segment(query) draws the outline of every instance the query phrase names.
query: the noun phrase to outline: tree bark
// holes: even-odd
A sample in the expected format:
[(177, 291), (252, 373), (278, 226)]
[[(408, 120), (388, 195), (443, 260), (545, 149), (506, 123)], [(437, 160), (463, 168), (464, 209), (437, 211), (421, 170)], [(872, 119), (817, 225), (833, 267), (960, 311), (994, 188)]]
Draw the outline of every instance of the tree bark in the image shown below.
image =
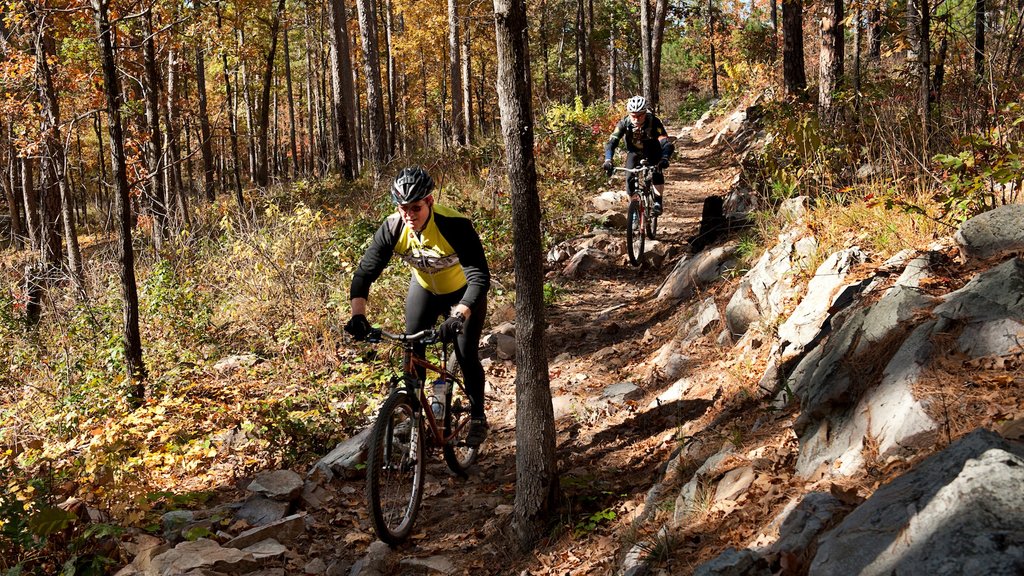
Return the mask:
[[(385, 0), (385, 11), (384, 20), (385, 32), (384, 37), (386, 57), (387, 111), (388, 141), (387, 146), (389, 156), (394, 157), (396, 153), (398, 133), (397, 111), (396, 107), (397, 75), (394, 55), (392, 49), (392, 35), (394, 27), (392, 4), (391, 0)], [(463, 54), (464, 63), (469, 56)], [(466, 85), (468, 78), (464, 78), (462, 83)]]
[(369, 148), (369, 159), (373, 166), (374, 173), (379, 174), (383, 170), (386, 159), (386, 137), (383, 116), (383, 103), (381, 91), (381, 81), (377, 41), (377, 31), (374, 0), (356, 0), (359, 25), (362, 44), (364, 73), (366, 84), (367, 125)]
[(472, 143), (474, 134), (472, 88), (471, 60), (470, 57), (470, 28), (468, 24), (468, 17), (462, 19), (464, 22), (462, 38), (460, 39), (461, 61), (462, 67), (461, 71), (463, 94), (464, 126), (465, 124), (466, 144), (468, 145)]
[(662, 49), (664, 37), (664, 31), (668, 7), (668, 0), (656, 0), (656, 8), (652, 27), (651, 50), (652, 60), (651, 83), (651, 109), (660, 110), (660, 78), (662, 55)]
[(33, 160), (29, 157), (20, 157), (21, 173), (21, 189), (23, 194), (26, 226), (32, 249), (41, 252), (43, 243), (39, 191), (34, 184), (33, 167)]
[(652, 85), (653, 77), (652, 33), (651, 25), (652, 17), (650, 9), (650, 0), (640, 0), (641, 57), (642, 85), (642, 94), (648, 102), (650, 106), (654, 106)]
[(837, 114), (834, 108), (834, 96), (839, 87), (843, 70), (843, 28), (842, 24), (843, 14), (843, 5), (842, 0), (825, 0), (821, 9), (819, 63), (819, 106), (822, 119), (827, 123), (833, 123), (837, 118)]
[(617, 50), (615, 45), (616, 29), (614, 21), (609, 29), (609, 64), (607, 74), (608, 78), (607, 85), (607, 100), (610, 106), (614, 104), (617, 94), (617, 76), (616, 72), (617, 66)]
[(290, 26), (286, 26), (282, 35), (282, 47), (284, 52), (285, 80), (288, 111), (289, 145), (291, 160), (288, 167), (290, 176), (293, 180), (298, 179), (299, 171), (299, 158), (297, 146), (297, 134), (293, 85), (293, 80), (291, 68), (291, 54), (289, 38)]
[(178, 96), (180, 91), (178, 82), (179, 74), (178, 50), (173, 45), (168, 52), (166, 97), (163, 101), (163, 113), (165, 120), (167, 134), (166, 149), (168, 168), (167, 188), (168, 192), (168, 214), (173, 214), (172, 223), (179, 230), (190, 223), (190, 217), (181, 166), (182, 159), (180, 144), (180, 120)]
[(456, 146), (466, 146), (464, 119), (461, 60), (460, 35), (458, 0), (448, 0), (448, 41), (449, 63), (449, 76), (451, 100), (451, 111), (452, 141)]
[(146, 83), (144, 87), (145, 99), (145, 118), (149, 133), (146, 149), (149, 176), (148, 180), (149, 206), (152, 216), (152, 224), (151, 237), (156, 250), (160, 250), (166, 237), (167, 206), (164, 182), (163, 139), (159, 121), (160, 113), (160, 74), (157, 63), (152, 18), (152, 10), (147, 10), (145, 14), (146, 36), (143, 42), (144, 64), (146, 75)]
[(710, 51), (710, 60), (712, 87), (712, 93), (714, 98), (719, 98), (719, 89), (717, 73), (717, 67), (716, 48), (714, 34), (715, 23), (714, 10), (712, 0), (708, 0), (708, 35)]
[(494, 9), (498, 66), (497, 86), (511, 191), (516, 292), (517, 357), (516, 396), (517, 479), (512, 528), (521, 549), (529, 549), (545, 532), (546, 520), (557, 506), (559, 495), (554, 420), (544, 340), (543, 265), (540, 224), (541, 214), (535, 164), (525, 0), (493, 0)]
[(129, 397), (137, 402), (143, 399), (145, 391), (143, 383), (146, 375), (146, 369), (143, 361), (139, 323), (138, 296), (134, 268), (134, 257), (132, 246), (129, 188), (126, 172), (126, 160), (120, 114), (121, 94), (115, 63), (111, 26), (107, 14), (108, 9), (107, 0), (92, 0), (97, 31), (106, 98), (113, 176), (117, 190), (117, 208), (119, 216), (120, 274), (122, 294), (124, 302), (123, 343), (128, 377), (130, 382)]
[(879, 61), (881, 57), (881, 35), (882, 31), (881, 18), (881, 10), (877, 8), (872, 8), (869, 13), (868, 34), (868, 56), (871, 61)]
[(333, 106), (338, 137), (338, 148), (340, 152), (340, 165), (343, 177), (348, 180), (353, 180), (356, 174), (355, 116), (354, 94), (348, 32), (346, 24), (347, 20), (347, 9), (343, 0), (331, 0), (331, 31), (330, 35), (331, 49), (331, 79), (334, 92)]
[(584, 0), (576, 0), (576, 20), (575, 25), (576, 29), (575, 90), (575, 94), (585, 105), (589, 103), (589, 98), (587, 76), (587, 45), (586, 24), (584, 4)]
[[(72, 192), (68, 184), (66, 172), (66, 155), (60, 129), (60, 108), (48, 59), (55, 53), (52, 39), (45, 27), (45, 18), (37, 11), (41, 8), (30, 2), (25, 2), (34, 26), (33, 51), (35, 58), (35, 78), (40, 104), (41, 125), (40, 129), (43, 146), (41, 170), (43, 185), (44, 200), (42, 204), (44, 211), (42, 221), (45, 239), (43, 257), (43, 262), (52, 267), (58, 267), (61, 255), (60, 240), (57, 234), (57, 221), (59, 218), (65, 241), (68, 272), (75, 288), (80, 294), (84, 288), (83, 269), (74, 216), (74, 202)], [(51, 198), (56, 188), (57, 198)]]
[(984, 81), (985, 71), (985, 58), (986, 2), (985, 0), (975, 0), (975, 22), (974, 57), (974, 68), (976, 80), (979, 84)]
[[(240, 170), (240, 158), (238, 142), (237, 115), (237, 90), (233, 89), (231, 78), (232, 71), (229, 65), (226, 50), (221, 50), (225, 96), (225, 108), (227, 116), (227, 126), (229, 135), (232, 163), (232, 183), (235, 194), (236, 204), (241, 212), (244, 208), (244, 200), (242, 192)], [(222, 175), (227, 171), (222, 170)]]
[[(205, 196), (209, 202), (213, 202), (215, 198), (215, 182), (212, 134), (209, 117), (205, 79), (205, 58), (202, 38), (199, 38), (195, 49), (198, 111), (200, 124), (200, 145), (203, 164)], [(201, 0), (195, 0), (195, 9), (197, 14), (201, 14)], [(91, 0), (95, 2), (108, 0)]]
[(802, 29), (803, 5), (802, 0), (783, 0), (782, 4), (783, 20), (783, 34), (784, 38), (783, 57), (784, 79), (787, 93), (792, 96), (802, 96), (806, 88), (806, 83)]
[(930, 53), (930, 6), (928, 0), (917, 0), (918, 10), (917, 18), (920, 23), (919, 35), (918, 70), (920, 83), (919, 102), (921, 116), (922, 142), (922, 154), (921, 159), (924, 165), (929, 161), (930, 155), (931, 110)]
[(258, 161), (256, 182), (258, 186), (265, 187), (268, 183), (268, 163), (269, 157), (268, 134), (271, 88), (273, 84), (273, 74), (281, 17), (285, 7), (285, 0), (279, 0), (271, 22), (269, 51), (266, 57), (266, 64), (263, 76), (263, 82), (259, 113), (259, 127), (257, 145), (257, 153)]

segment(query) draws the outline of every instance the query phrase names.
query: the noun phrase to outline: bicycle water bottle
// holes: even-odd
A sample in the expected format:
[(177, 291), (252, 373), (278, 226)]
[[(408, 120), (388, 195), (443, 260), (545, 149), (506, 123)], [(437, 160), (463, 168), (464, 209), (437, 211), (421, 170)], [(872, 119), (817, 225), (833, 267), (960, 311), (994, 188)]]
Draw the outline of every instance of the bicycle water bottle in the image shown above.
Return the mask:
[(434, 381), (432, 388), (432, 394), (429, 399), (431, 404), (431, 409), (436, 420), (441, 420), (444, 416), (444, 404), (445, 396), (447, 393), (447, 384), (443, 380), (439, 379)]

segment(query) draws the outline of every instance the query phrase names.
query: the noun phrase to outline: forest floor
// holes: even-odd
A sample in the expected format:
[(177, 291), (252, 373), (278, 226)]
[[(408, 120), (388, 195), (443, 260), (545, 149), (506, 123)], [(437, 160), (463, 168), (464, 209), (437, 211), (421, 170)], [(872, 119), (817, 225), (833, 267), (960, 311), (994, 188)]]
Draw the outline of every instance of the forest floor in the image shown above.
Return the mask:
[[(556, 420), (558, 461), (563, 497), (558, 527), (528, 555), (517, 554), (503, 531), (511, 519), (516, 477), (514, 363), (498, 360), (487, 365), (487, 407), (491, 433), (467, 481), (450, 474), (439, 456), (428, 461), (425, 493), (412, 539), (388, 553), (386, 574), (611, 574), (635, 539), (626, 519), (642, 504), (673, 449), (675, 432), (682, 422), (704, 416), (712, 401), (693, 401), (664, 410), (644, 408), (672, 382), (661, 382), (652, 363), (658, 351), (678, 330), (672, 316), (682, 307), (652, 298), (660, 283), (688, 248), (687, 239), (697, 233), (704, 197), (725, 193), (738, 169), (728, 148), (710, 146), (713, 134), (696, 130), (678, 140), (676, 155), (666, 175), (665, 211), (659, 220), (658, 241), (668, 244), (672, 255), (659, 268), (631, 267), (623, 254), (620, 261), (571, 279), (558, 275), (561, 264), (549, 271), (549, 281), (559, 286), (555, 303), (549, 308), (547, 343), (553, 397), (573, 397), (576, 410)], [(324, 512), (314, 514), (320, 523), (308, 534), (311, 540), (303, 555), (306, 559), (321, 557), (339, 575), (360, 558), (374, 538), (363, 499), (363, 480), (336, 480), (329, 486), (335, 497)], [(641, 387), (646, 396), (624, 407), (596, 410), (586, 408), (608, 385), (629, 381)], [(617, 177), (608, 187), (624, 185)]]

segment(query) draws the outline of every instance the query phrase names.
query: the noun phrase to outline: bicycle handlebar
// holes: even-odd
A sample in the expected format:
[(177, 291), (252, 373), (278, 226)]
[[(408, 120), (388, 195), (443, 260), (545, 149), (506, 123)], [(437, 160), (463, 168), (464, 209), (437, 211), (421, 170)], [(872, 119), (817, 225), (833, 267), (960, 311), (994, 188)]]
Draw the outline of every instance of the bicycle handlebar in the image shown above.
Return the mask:
[(426, 329), (412, 334), (396, 333), (391, 333), (379, 328), (374, 328), (367, 334), (366, 341), (372, 343), (377, 343), (382, 341), (382, 337), (392, 340), (408, 343), (423, 342), (427, 344), (435, 343), (439, 341), (439, 337), (436, 329)]

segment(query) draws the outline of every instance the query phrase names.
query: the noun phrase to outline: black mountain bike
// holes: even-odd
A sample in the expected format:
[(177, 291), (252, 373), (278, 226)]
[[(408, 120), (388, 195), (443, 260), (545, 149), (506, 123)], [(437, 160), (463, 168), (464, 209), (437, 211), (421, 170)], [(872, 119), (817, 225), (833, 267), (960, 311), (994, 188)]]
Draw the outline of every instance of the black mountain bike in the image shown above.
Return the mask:
[[(436, 329), (430, 329), (411, 334), (394, 334), (375, 328), (367, 337), (367, 342), (379, 342), (384, 338), (398, 342), (404, 350), (401, 373), (391, 378), (389, 395), (382, 405), (372, 429), (368, 448), (366, 490), (375, 532), (382, 541), (392, 545), (403, 543), (411, 533), (423, 493), (425, 454), (440, 447), (444, 460), (452, 471), (464, 477), (478, 455), (480, 447), (467, 445), (465, 441), (470, 426), (472, 402), (463, 385), (454, 353), (449, 354), (449, 346), (442, 343), (438, 365), (414, 353), (415, 343), (436, 344), (440, 342)], [(436, 416), (428, 401), (428, 394), (437, 389), (438, 384), (444, 384), (443, 414)], [(429, 385), (425, 387), (418, 375), (419, 370), (425, 371)]]
[(629, 178), (635, 178), (634, 192), (630, 199), (627, 211), (627, 225), (626, 232), (627, 246), (630, 263), (635, 266), (639, 266), (644, 252), (645, 244), (645, 237), (654, 240), (656, 236), (658, 215), (654, 212), (655, 192), (652, 181), (653, 176), (659, 169), (655, 166), (649, 165), (646, 159), (642, 159), (639, 168), (623, 168), (617, 167), (613, 170), (627, 173), (627, 192), (629, 187), (628, 182)]

